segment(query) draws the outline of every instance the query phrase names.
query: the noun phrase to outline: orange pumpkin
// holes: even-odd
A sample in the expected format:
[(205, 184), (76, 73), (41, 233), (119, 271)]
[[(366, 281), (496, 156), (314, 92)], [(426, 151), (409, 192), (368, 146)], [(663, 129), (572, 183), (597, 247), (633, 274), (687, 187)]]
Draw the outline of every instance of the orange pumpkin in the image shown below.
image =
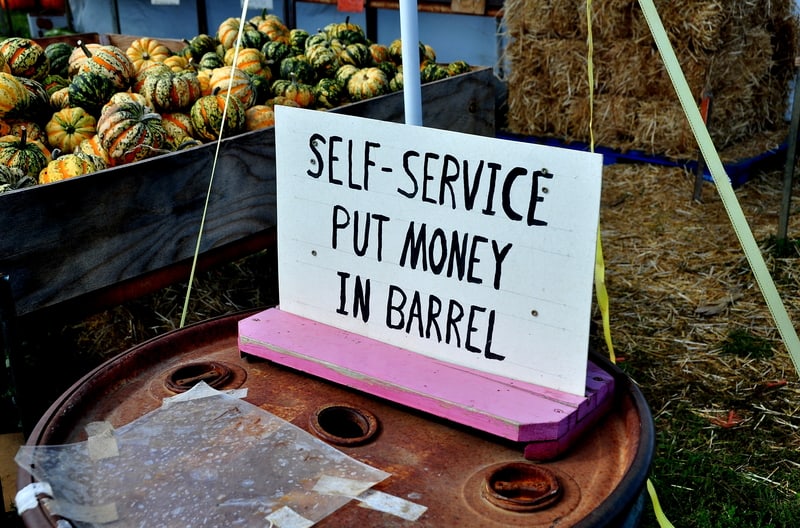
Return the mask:
[(100, 45), (96, 47), (92, 47), (79, 41), (79, 45), (73, 53), (75, 60), (71, 62), (70, 70), (73, 77), (79, 73), (86, 72), (93, 72), (109, 79), (117, 90), (126, 91), (136, 77), (136, 71), (129, 57), (118, 47), (111, 45)]
[(38, 7), (43, 11), (47, 11), (59, 13), (65, 13), (65, 0), (39, 0)]
[(118, 92), (112, 95), (108, 101), (101, 109), (101, 114), (108, 110), (111, 106), (125, 102), (133, 101), (143, 105), (147, 104), (145, 97), (141, 93), (127, 92)]
[(162, 124), (166, 132), (167, 139), (166, 140), (173, 150), (177, 150), (179, 146), (189, 140), (194, 139), (195, 132), (191, 121), (191, 117), (186, 113), (178, 112), (172, 113), (162, 113)]
[(103, 148), (107, 151), (111, 167), (141, 160), (162, 153), (165, 146), (166, 134), (161, 121), (161, 116), (149, 108), (134, 101), (114, 105), (101, 115), (97, 123), (97, 131)]
[(58, 148), (61, 152), (68, 153), (73, 152), (80, 142), (90, 138), (96, 134), (96, 119), (90, 114), (80, 107), (62, 109), (54, 113), (46, 125), (45, 130), (49, 145), (53, 148)]
[(231, 96), (237, 98), (245, 110), (254, 105), (258, 96), (250, 76), (245, 72), (235, 67), (227, 66), (221, 68), (217, 68), (212, 71), (209, 81), (209, 86), (212, 94), (217, 91), (224, 96), (230, 86)]
[(168, 47), (154, 38), (146, 37), (143, 37), (133, 40), (126, 50), (126, 54), (130, 59), (137, 73), (146, 68), (154, 63), (161, 63), (173, 54)]
[(249, 108), (245, 112), (245, 128), (249, 131), (266, 128), (274, 126), (275, 120), (274, 111), (274, 107), (267, 105), (256, 105)]
[(89, 139), (85, 139), (77, 146), (76, 152), (81, 152), (93, 155), (103, 160), (105, 166), (110, 166), (110, 162), (107, 151), (105, 149), (101, 144), (99, 135), (96, 134)]
[(42, 142), (35, 140), (29, 140), (25, 129), (23, 128), (19, 135), (10, 135), (0, 138), (0, 163), (12, 168), (16, 168), (22, 171), (26, 175), (32, 178), (37, 178), (42, 169), (47, 165), (51, 158), (51, 154), (48, 148)]
[(266, 60), (264, 55), (260, 50), (252, 48), (246, 48), (240, 49), (236, 58), (236, 64), (233, 64), (234, 57), (236, 51), (235, 47), (227, 50), (223, 59), (225, 64), (229, 66), (232, 65), (245, 72), (252, 75), (264, 75), (265, 69), (268, 73), (270, 70), (266, 66)]
[(46, 166), (39, 174), (39, 183), (42, 184), (50, 183), (98, 171), (107, 168), (102, 159), (92, 155), (81, 152), (76, 152), (62, 155), (48, 162)]
[(189, 61), (186, 57), (179, 55), (173, 55), (166, 58), (162, 63), (169, 67), (173, 72), (181, 72), (186, 70), (191, 69)]
[(0, 117), (10, 113), (15, 109), (27, 106), (30, 98), (29, 92), (22, 83), (13, 75), (8, 73), (0, 72)]

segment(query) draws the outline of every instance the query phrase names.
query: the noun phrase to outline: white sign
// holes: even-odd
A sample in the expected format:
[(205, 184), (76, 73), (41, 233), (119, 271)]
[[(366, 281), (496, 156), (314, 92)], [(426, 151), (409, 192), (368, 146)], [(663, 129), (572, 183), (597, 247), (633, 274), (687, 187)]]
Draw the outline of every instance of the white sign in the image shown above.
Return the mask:
[(602, 169), (600, 155), (276, 105), (277, 214), (280, 304), (282, 310), (455, 364), (580, 395), (584, 395)]

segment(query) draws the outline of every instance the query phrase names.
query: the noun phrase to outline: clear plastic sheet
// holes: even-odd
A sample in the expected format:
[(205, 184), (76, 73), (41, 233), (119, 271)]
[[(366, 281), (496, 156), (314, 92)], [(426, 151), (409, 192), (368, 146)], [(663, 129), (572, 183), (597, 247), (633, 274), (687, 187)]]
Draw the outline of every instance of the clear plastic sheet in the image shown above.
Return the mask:
[[(281, 528), (301, 528), (311, 526), (390, 475), (355, 460), (287, 422), (236, 397), (219, 392), (201, 383), (186, 393), (164, 401), (162, 407), (116, 430), (103, 422), (92, 424), (87, 442), (49, 446), (22, 446), (16, 457), (17, 463), (41, 482), (49, 482), (54, 495), (48, 506), (52, 513), (67, 518), (77, 527), (220, 527), (257, 526)], [(340, 482), (343, 486), (333, 489), (320, 483)]]

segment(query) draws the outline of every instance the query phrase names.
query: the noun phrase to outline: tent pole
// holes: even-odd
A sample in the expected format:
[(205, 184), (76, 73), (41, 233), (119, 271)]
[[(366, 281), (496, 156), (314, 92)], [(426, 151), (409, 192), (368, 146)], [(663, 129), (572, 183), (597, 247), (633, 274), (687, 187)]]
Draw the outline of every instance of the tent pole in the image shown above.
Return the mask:
[(792, 187), (795, 168), (796, 156), (796, 145), (798, 137), (798, 127), (800, 127), (800, 71), (796, 70), (794, 82), (794, 92), (791, 123), (787, 143), (786, 162), (785, 160), (783, 187), (782, 199), (779, 216), (779, 223), (777, 235), (777, 239), (778, 243), (784, 243), (787, 239), (788, 224), (790, 212)]

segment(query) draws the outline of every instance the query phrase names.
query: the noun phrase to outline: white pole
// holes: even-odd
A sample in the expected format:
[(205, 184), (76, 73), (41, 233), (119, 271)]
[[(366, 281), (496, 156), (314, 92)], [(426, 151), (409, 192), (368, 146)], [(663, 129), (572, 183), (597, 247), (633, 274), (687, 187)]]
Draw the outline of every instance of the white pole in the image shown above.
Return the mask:
[(421, 89), (420, 72), (417, 0), (400, 0), (400, 15), (404, 92), (405, 123), (411, 125), (422, 126)]

